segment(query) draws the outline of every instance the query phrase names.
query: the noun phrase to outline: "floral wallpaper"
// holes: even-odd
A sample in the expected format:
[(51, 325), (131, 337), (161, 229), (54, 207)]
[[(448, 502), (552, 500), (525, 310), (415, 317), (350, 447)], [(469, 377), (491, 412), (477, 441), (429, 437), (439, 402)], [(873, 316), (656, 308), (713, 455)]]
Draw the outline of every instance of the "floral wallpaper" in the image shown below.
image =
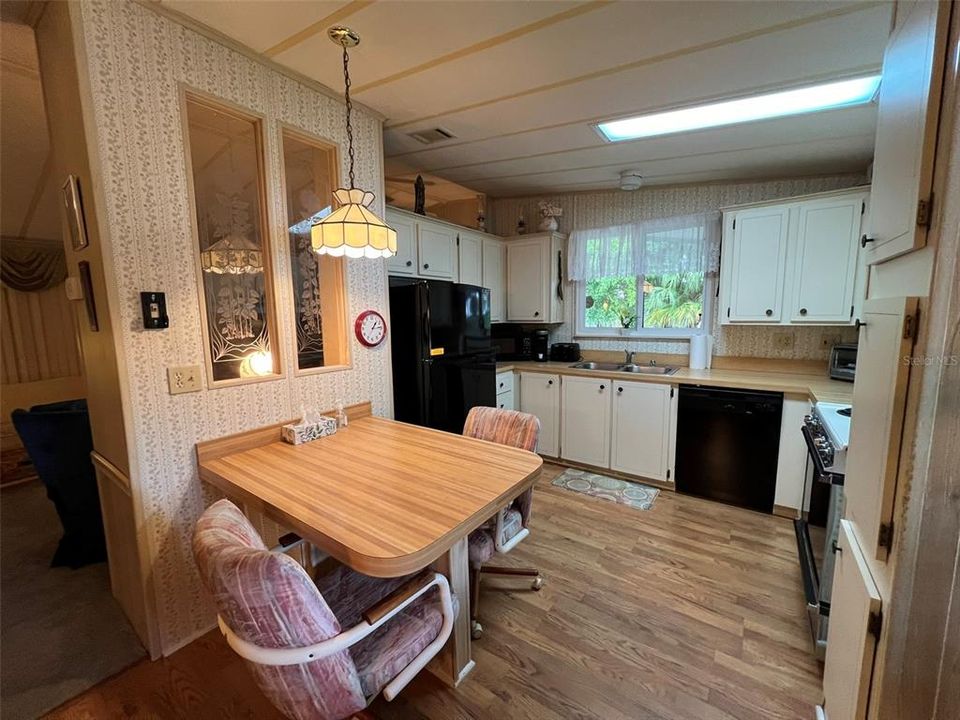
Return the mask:
[[(211, 627), (215, 617), (202, 592), (189, 547), (193, 525), (210, 496), (197, 477), (194, 443), (295, 417), (303, 406), (325, 410), (341, 399), (347, 404), (371, 399), (375, 414), (392, 415), (389, 346), (366, 350), (351, 337), (352, 370), (321, 374), (295, 375), (295, 311), (290, 284), (291, 261), (280, 182), (281, 172), (280, 123), (286, 123), (345, 147), (344, 105), (134, 2), (97, 1), (80, 4), (80, 22), (90, 80), (108, 238), (120, 301), (119, 328), (136, 443), (131, 449), (131, 479), (140, 486), (145, 507), (162, 646), (166, 653)], [(166, 367), (205, 363), (180, 98), (184, 85), (264, 116), (272, 262), (275, 275), (283, 378), (174, 396), (167, 391)], [(388, 313), (385, 266), (381, 261), (348, 260), (346, 277), (350, 317), (369, 307)], [(381, 121), (355, 107), (354, 122), (358, 183), (382, 195)], [(163, 331), (143, 331), (138, 294), (142, 290), (165, 291), (171, 328)], [(332, 49), (329, 62), (341, 61)]]
[[(772, 181), (643, 188), (634, 192), (611, 191), (488, 200), (488, 226), (494, 234), (514, 236), (518, 217), (522, 214), (530, 232), (535, 232), (539, 217), (538, 203), (546, 202), (564, 209), (559, 221), (559, 232), (569, 233), (574, 227), (596, 227), (717, 210), (725, 206), (788, 197), (866, 184), (864, 175), (854, 174), (829, 177), (788, 179)], [(838, 334), (844, 342), (855, 342), (856, 332), (851, 328), (721, 326), (718, 313), (713, 312), (711, 333), (714, 339), (714, 354), (722, 356), (828, 360), (829, 348), (820, 347), (823, 333)], [(638, 352), (688, 354), (688, 341), (652, 341), (616, 338), (578, 339), (583, 349), (620, 351), (626, 348)], [(568, 282), (565, 294), (565, 322), (551, 330), (551, 342), (565, 342), (574, 338), (575, 289)], [(773, 347), (772, 334), (784, 332), (794, 334), (794, 346), (787, 348)]]

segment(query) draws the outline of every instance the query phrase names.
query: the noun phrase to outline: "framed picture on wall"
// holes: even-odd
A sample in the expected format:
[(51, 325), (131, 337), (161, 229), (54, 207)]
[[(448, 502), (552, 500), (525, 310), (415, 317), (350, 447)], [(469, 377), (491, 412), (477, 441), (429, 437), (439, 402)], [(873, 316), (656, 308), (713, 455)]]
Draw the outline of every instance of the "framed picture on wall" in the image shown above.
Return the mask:
[(62, 187), (62, 199), (67, 225), (71, 240), (71, 244), (74, 250), (78, 251), (88, 246), (88, 239), (85, 227), (85, 221), (78, 177), (69, 174)]
[(80, 261), (78, 264), (79, 278), (83, 293), (83, 297), (91, 331), (97, 332), (99, 329), (90, 265), (88, 261)]

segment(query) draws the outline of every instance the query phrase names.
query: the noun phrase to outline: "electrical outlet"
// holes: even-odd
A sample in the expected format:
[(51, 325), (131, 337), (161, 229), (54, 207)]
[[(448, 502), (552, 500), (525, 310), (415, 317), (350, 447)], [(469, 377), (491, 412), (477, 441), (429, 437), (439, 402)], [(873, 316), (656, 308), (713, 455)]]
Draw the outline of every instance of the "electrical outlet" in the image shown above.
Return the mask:
[(795, 341), (795, 334), (788, 332), (779, 332), (774, 335), (774, 346), (779, 349), (789, 349), (794, 347)]
[(178, 394), (198, 391), (202, 389), (201, 373), (201, 366), (174, 366), (167, 369), (168, 378), (169, 394)]
[(842, 336), (838, 333), (825, 332), (821, 334), (820, 345), (822, 349), (829, 349), (834, 345), (842, 342)]

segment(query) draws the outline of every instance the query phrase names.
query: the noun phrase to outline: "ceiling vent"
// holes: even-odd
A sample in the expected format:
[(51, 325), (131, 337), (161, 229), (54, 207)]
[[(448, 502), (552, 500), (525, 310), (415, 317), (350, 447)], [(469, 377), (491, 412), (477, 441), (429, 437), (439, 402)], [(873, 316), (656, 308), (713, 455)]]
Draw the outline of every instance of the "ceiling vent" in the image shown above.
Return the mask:
[(423, 144), (427, 145), (455, 138), (456, 137), (451, 131), (439, 127), (418, 131), (408, 135)]
[(625, 170), (620, 172), (620, 182), (619, 186), (621, 190), (630, 191), (637, 190), (642, 186), (643, 180), (642, 176), (638, 170)]

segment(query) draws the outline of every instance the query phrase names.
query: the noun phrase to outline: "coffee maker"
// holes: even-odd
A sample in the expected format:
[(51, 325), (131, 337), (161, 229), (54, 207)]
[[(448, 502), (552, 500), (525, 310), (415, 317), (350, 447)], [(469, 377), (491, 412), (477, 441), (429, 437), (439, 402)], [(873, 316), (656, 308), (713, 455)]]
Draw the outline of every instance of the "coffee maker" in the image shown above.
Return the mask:
[(549, 354), (549, 334), (547, 330), (543, 329), (536, 329), (531, 334), (531, 344), (533, 360), (539, 362), (547, 362)]

